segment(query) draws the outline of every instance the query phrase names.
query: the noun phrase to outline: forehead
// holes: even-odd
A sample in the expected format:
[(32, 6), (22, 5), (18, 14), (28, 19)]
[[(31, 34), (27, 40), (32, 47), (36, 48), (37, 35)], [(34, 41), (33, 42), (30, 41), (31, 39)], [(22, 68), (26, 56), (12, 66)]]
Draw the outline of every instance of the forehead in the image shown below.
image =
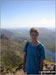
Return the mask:
[(37, 32), (31, 32), (31, 34), (37, 34)]

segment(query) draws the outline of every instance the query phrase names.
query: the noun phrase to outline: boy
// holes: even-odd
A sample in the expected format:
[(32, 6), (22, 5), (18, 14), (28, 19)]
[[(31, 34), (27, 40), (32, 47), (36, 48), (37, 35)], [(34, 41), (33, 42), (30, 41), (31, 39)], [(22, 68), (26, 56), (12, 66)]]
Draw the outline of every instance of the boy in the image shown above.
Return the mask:
[(30, 41), (27, 46), (27, 42), (25, 45), (24, 50), (24, 56), (23, 69), (24, 72), (27, 72), (27, 74), (39, 74), (39, 71), (43, 70), (43, 64), (45, 57), (44, 45), (38, 40), (39, 32), (38, 28), (34, 27), (30, 29), (30, 31), (31, 43)]

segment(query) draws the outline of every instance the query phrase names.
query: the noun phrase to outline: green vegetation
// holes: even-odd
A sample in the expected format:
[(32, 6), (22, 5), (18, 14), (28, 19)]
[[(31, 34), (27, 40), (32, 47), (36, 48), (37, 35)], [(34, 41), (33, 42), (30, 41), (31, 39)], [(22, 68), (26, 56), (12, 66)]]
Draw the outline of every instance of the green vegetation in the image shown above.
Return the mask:
[[(16, 70), (16, 68), (19, 68), (20, 69), (22, 68), (22, 65), (21, 64), (23, 63), (23, 60), (21, 56), (22, 56), (21, 50), (20, 52), (21, 48), (24, 48), (20, 46), (20, 44), (8, 39), (8, 40), (3, 39), (1, 40), (1, 63), (3, 63), (1, 65), (3, 67), (4, 70), (3, 71), (5, 71), (4, 73), (8, 72), (7, 69), (9, 69), (9, 72), (13, 72), (13, 70)], [(21, 65), (21, 66), (20, 65)], [(5, 70), (6, 70), (6, 71)]]
[(48, 56), (46, 56), (46, 60), (50, 62), (52, 62), (52, 58)]
[(9, 51), (6, 51), (4, 55), (2, 57), (2, 61), (4, 66), (7, 68), (9, 67), (10, 68), (19, 66), (19, 65), (21, 62), (21, 58), (18, 56), (17, 56), (15, 52), (11, 50), (7, 50)]
[[(4, 68), (7, 70), (9, 67), (10, 72), (13, 72), (14, 68), (16, 71), (16, 68), (20, 68), (19, 69), (23, 67), (19, 67), (21, 66), (19, 65), (23, 63), (23, 51), (26, 41), (30, 41), (29, 31), (24, 29), (22, 30), (11, 30), (9, 33), (9, 34), (8, 33), (8, 30), (7, 33), (6, 38), (7, 36), (8, 35), (10, 34), (12, 35), (11, 36), (10, 35), (8, 40), (4, 38), (4, 40), (2, 37), (1, 42), (1, 56), (2, 54), (1, 59), (1, 63), (3, 64), (1, 64), (3, 67)], [(54, 37), (54, 32), (50, 31), (44, 30), (44, 32), (41, 30), (39, 38), (40, 41), (44, 44), (45, 48), (46, 49), (47, 49), (53, 52), (54, 53), (55, 52), (55, 48)], [(47, 56), (46, 59), (46, 60), (51, 62), (53, 60), (51, 58)], [(12, 33), (12, 34), (10, 33), (13, 32)], [(3, 32), (4, 32), (4, 31), (3, 30)], [(6, 33), (6, 32), (5, 31), (5, 33)], [(53, 34), (53, 35), (52, 36), (52, 34)]]
[(45, 49), (47, 49), (53, 52), (54, 54), (55, 50), (55, 43), (44, 43)]

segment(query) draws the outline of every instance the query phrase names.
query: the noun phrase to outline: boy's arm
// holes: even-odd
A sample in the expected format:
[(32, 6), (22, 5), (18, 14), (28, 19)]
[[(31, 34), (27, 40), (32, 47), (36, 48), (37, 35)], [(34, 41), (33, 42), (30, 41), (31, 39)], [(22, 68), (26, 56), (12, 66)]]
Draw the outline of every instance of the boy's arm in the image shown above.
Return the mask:
[(45, 49), (43, 44), (41, 47), (41, 52), (40, 63), (40, 71), (44, 70), (43, 69), (44, 60), (46, 59), (45, 54)]
[(41, 60), (40, 63), (40, 71), (44, 70), (43, 69), (44, 60)]
[(43, 70), (43, 66), (44, 60), (41, 60), (40, 63), (40, 68), (39, 75), (41, 75), (41, 71)]
[(23, 64), (23, 70), (25, 73), (25, 70), (26, 58), (27, 53), (25, 51), (24, 55)]

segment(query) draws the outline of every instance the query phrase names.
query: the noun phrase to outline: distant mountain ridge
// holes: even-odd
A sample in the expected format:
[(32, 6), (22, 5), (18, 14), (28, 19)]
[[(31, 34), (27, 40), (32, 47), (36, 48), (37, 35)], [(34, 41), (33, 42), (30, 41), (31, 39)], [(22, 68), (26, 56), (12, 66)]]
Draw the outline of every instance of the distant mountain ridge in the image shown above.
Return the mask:
[(9, 30), (7, 29), (0, 29), (0, 35), (3, 34), (10, 36), (14, 34)]
[[(30, 41), (30, 37), (29, 30), (31, 29), (27, 28), (29, 29), (25, 28), (18, 28), (16, 29), (9, 29), (5, 30), (7, 29), (2, 29), (0, 30), (0, 34), (4, 34), (3, 33), (7, 35), (11, 38), (18, 40), (20, 40), (20, 37), (22, 41), (22, 39), (25, 40), (29, 39)], [(50, 43), (48, 42), (52, 43), (53, 42), (54, 44), (55, 40), (55, 31), (52, 31), (48, 29), (44, 28), (39, 28), (40, 31), (39, 40), (43, 42), (47, 42)]]
[[(8, 36), (13, 40), (19, 43), (22, 42), (29, 40), (28, 41), (30, 40), (30, 36), (29, 32), (30, 28), (16, 28), (18, 29), (14, 28), (16, 29), (6, 29), (8, 30), (4, 29), (1, 29), (0, 32), (1, 30), (0, 34), (1, 36), (1, 31), (3, 35), (3, 33)], [(39, 38), (38, 39), (44, 44), (47, 49), (52, 51), (55, 52), (55, 31), (50, 30), (46, 28), (39, 28), (40, 32)]]

